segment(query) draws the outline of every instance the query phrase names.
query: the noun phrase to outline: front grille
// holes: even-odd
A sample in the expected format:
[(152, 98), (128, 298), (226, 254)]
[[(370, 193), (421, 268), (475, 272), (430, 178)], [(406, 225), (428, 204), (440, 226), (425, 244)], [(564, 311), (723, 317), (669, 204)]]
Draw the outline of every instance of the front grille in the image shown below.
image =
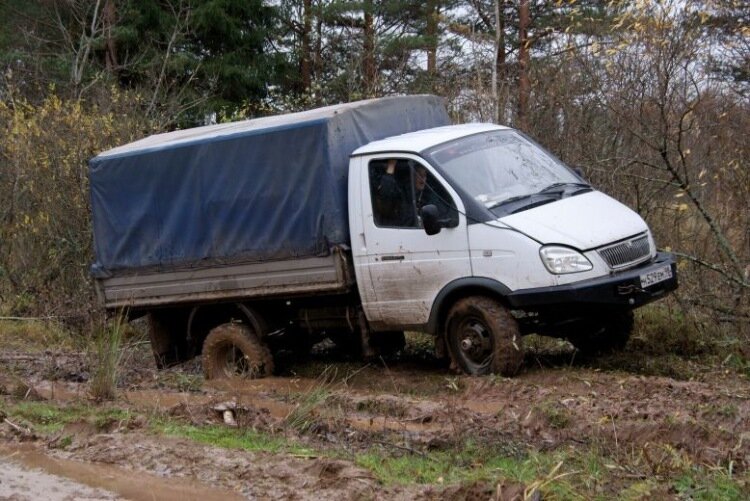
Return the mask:
[(596, 251), (612, 269), (619, 269), (633, 265), (645, 260), (649, 257), (651, 252), (648, 235), (643, 234), (631, 238), (626, 241), (600, 248)]

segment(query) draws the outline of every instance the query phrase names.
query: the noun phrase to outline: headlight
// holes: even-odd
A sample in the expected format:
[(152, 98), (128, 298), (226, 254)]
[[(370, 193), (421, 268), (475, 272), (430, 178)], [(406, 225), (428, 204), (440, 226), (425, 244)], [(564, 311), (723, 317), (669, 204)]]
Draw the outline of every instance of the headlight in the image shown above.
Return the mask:
[(591, 270), (593, 266), (589, 260), (579, 252), (571, 248), (559, 246), (545, 246), (540, 249), (540, 256), (546, 268), (553, 274), (564, 274), (582, 272)]

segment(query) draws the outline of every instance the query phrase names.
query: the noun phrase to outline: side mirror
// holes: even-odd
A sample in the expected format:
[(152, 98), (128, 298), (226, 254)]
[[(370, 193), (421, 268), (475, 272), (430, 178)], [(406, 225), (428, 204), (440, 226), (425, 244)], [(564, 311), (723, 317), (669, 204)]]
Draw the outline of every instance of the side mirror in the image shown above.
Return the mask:
[(434, 235), (440, 232), (442, 227), (439, 218), (438, 208), (432, 204), (428, 204), (421, 208), (421, 215), (423, 227), (427, 235)]
[(580, 166), (576, 166), (572, 169), (576, 175), (581, 179), (585, 181), (586, 181), (583, 170)]

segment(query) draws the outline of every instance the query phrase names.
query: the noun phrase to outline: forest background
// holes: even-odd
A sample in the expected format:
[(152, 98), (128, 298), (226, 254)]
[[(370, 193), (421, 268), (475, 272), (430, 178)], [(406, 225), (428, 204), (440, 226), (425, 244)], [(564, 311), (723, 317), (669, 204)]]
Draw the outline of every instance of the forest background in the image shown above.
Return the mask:
[(510, 125), (526, 132), (570, 165), (580, 167), (592, 184), (636, 209), (651, 224), (658, 246), (678, 254), (681, 287), (668, 303), (668, 317), (691, 322), (698, 331), (721, 340), (746, 361), (750, 354), (750, 209), (750, 3), (738, 0), (643, 0), (621, 1), (569, 0), (430, 0), (423, 2), (408, 0), (0, 0), (0, 317), (53, 319), (83, 333), (100, 317), (88, 271), (92, 256), (87, 161), (98, 152), (155, 133), (217, 121), (236, 120), (391, 94), (433, 93), (444, 97), (454, 122), (483, 121)]

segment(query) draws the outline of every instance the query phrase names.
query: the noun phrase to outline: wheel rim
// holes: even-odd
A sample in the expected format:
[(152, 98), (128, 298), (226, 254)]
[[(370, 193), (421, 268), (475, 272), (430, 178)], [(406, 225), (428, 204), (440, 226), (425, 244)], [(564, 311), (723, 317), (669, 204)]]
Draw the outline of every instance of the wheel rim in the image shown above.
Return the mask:
[(490, 331), (484, 323), (477, 317), (468, 317), (461, 321), (454, 332), (454, 344), (457, 353), (463, 361), (469, 373), (475, 373), (486, 367), (490, 364), (493, 349)]
[(222, 369), (223, 373), (228, 377), (234, 376), (245, 377), (256, 375), (259, 373), (259, 368), (251, 363), (249, 357), (244, 354), (242, 350), (233, 345), (228, 345), (217, 353), (217, 358), (220, 363), (218, 364)]

